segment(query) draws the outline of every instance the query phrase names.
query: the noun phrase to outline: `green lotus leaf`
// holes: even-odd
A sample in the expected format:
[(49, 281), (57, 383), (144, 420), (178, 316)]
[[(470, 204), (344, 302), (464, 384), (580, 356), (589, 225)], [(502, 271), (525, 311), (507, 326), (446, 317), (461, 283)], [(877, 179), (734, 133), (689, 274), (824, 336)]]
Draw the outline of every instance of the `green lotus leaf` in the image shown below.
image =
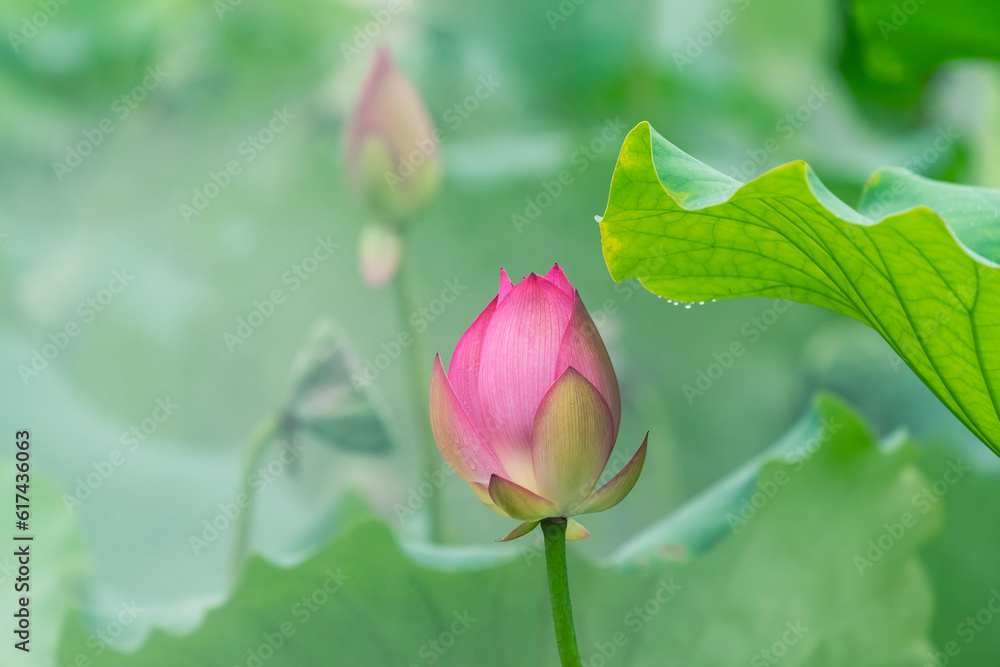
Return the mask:
[(872, 175), (857, 211), (834, 196), (803, 161), (788, 163), (744, 185), (685, 154), (642, 122), (628, 134), (614, 172), (608, 206), (600, 223), (605, 260), (615, 281), (637, 278), (650, 292), (685, 303), (746, 296), (781, 298), (822, 306), (872, 326), (948, 408), (995, 453), (1000, 453), (1000, 420), (998, 416), (1000, 381), (1000, 200), (999, 191), (931, 182), (903, 170), (887, 169)]
[[(754, 484), (733, 483), (754, 506), (753, 515), (743, 512), (741, 499), (724, 490), (703, 517), (713, 525), (735, 511), (744, 522), (684, 564), (670, 558), (677, 535), (656, 526), (606, 562), (594, 563), (570, 554), (570, 570), (581, 650), (587, 665), (605, 664), (702, 666), (766, 664), (780, 654), (782, 665), (817, 667), (868, 666), (921, 667), (932, 649), (926, 638), (932, 621), (930, 584), (916, 554), (941, 525), (940, 503), (922, 511), (911, 501), (927, 481), (917, 470), (911, 446), (878, 446), (855, 415), (837, 402), (823, 398), (808, 423), (828, 425), (827, 436), (814, 443), (815, 429), (793, 430), (789, 447), (759, 463)], [(382, 521), (360, 518), (307, 560), (286, 569), (254, 557), (229, 600), (208, 613), (199, 629), (182, 635), (156, 630), (136, 653), (96, 652), (86, 644), (89, 630), (82, 615), (71, 616), (60, 649), (60, 665), (84, 655), (93, 667), (121, 665), (163, 666), (440, 665), (547, 665), (556, 663), (542, 549), (537, 542), (456, 546), (400, 543)]]

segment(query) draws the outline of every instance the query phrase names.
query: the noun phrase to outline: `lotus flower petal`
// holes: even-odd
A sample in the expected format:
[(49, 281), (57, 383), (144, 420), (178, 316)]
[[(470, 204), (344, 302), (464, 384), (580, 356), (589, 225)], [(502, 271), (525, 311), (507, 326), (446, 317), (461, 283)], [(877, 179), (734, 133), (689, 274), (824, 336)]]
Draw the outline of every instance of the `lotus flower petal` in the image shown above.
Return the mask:
[(592, 494), (577, 507), (572, 510), (572, 514), (576, 515), (600, 512), (615, 506), (625, 498), (637, 482), (642, 470), (646, 454), (648, 436), (648, 432), (640, 447), (626, 466), (607, 483)]
[(513, 288), (513, 285), (505, 269), (501, 268), (501, 272), (497, 300), (502, 301)]
[(543, 277), (532, 274), (519, 283), (498, 304), (483, 341), (480, 365), (479, 390), (486, 437), (490, 439), (497, 456), (514, 481), (530, 487), (535, 483), (531, 466), (530, 439), (532, 424), (537, 406), (556, 378), (555, 371), (561, 341), (572, 312), (572, 301), (564, 292)]
[[(399, 222), (413, 214), (436, 192), (440, 178), (440, 165), (433, 123), (421, 97), (411, 83), (393, 64), (387, 51), (381, 49), (377, 54), (351, 122), (346, 127), (345, 168), (349, 181), (381, 222)], [(406, 173), (400, 171), (401, 157), (410, 153), (416, 145), (428, 146), (423, 161)], [(393, 184), (385, 177), (389, 173), (396, 179)]]
[(600, 393), (583, 375), (573, 368), (568, 368), (552, 386), (540, 403), (533, 425), (531, 437), (532, 446), (531, 453), (536, 482), (539, 492), (558, 506), (562, 515), (590, 495), (610, 456), (615, 440), (613, 415)]
[(498, 299), (495, 299), (486, 307), (460, 339), (450, 362), (448, 377), (457, 396), (471, 420), (480, 433), (484, 433), (480, 404), (478, 386), (482, 345), (487, 327), (493, 316)]
[(575, 291), (572, 315), (561, 342), (557, 368), (560, 373), (568, 367), (574, 368), (590, 381), (600, 392), (612, 412), (615, 434), (617, 434), (621, 415), (621, 403), (619, 386), (612, 362), (598, 330), (582, 301), (578, 292)]
[(544, 519), (566, 520), (566, 540), (580, 540), (589, 536), (589, 531), (571, 517), (605, 510), (619, 503), (636, 484), (645, 460), (648, 435), (627, 465), (604, 486), (594, 489), (612, 453), (621, 417), (621, 395), (610, 357), (592, 318), (561, 267), (556, 263), (543, 277), (533, 273), (515, 285), (502, 268), (497, 295), (471, 324), (456, 347), (447, 376), (438, 356), (434, 362), (431, 383), (431, 421), (438, 447), (445, 459), (487, 507), (499, 514), (519, 520), (520, 524), (499, 542), (513, 540), (530, 532)]
[(523, 536), (531, 532), (536, 527), (539, 525), (540, 521), (530, 521), (528, 522), (524, 522), (520, 524), (506, 536), (497, 540), (499, 542), (505, 542), (513, 540)]
[(439, 449), (444, 459), (456, 474), (464, 480), (472, 482), (485, 482), (494, 474), (504, 474), (504, 470), (491, 448), (486, 444), (469, 418), (454, 392), (451, 384), (445, 373), (438, 354), (435, 359), (432, 371), (430, 404), (432, 430)]
[(574, 295), (574, 289), (565, 274), (562, 268), (556, 263), (544, 277), (546, 279), (559, 288), (572, 299)]
[(566, 538), (567, 541), (578, 541), (589, 537), (590, 533), (585, 527), (574, 519), (570, 518), (567, 523)]
[(558, 508), (550, 501), (517, 484), (495, 474), (490, 478), (489, 493), (494, 502), (511, 517), (523, 521), (536, 521), (546, 518), (560, 515)]

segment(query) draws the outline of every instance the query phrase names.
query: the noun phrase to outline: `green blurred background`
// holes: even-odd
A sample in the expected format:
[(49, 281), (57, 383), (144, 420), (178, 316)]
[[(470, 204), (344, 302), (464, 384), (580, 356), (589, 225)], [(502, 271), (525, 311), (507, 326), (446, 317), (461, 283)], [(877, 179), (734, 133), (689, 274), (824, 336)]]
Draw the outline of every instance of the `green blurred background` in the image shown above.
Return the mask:
[[(79, 606), (97, 627), (132, 599), (147, 610), (113, 646), (136, 647), (152, 624), (187, 631), (226, 596), (232, 530), (196, 554), (189, 541), (239, 488), (247, 439), (257, 423), (288, 401), (289, 370), (317, 319), (337, 320), (364, 363), (405, 330), (390, 289), (367, 289), (358, 276), (357, 240), (367, 215), (344, 183), (341, 134), (378, 46), (385, 46), (424, 97), (434, 123), (444, 131), (442, 189), (414, 221), (409, 236), (417, 299), (429, 305), (452, 280), (466, 288), (425, 329), (427, 369), (436, 351), (447, 360), (463, 330), (495, 294), (500, 266), (515, 278), (560, 262), (597, 319), (619, 374), (625, 407), (618, 447), (630, 455), (648, 429), (651, 447), (642, 481), (618, 510), (590, 518), (592, 537), (573, 549), (598, 559), (765, 449), (798, 421), (818, 389), (832, 390), (857, 407), (880, 435), (903, 427), (925, 442), (942, 443), (982, 469), (985, 480), (962, 499), (986, 520), (998, 497), (996, 461), (895, 357), (874, 331), (820, 309), (795, 304), (768, 326), (757, 323), (771, 304), (753, 299), (674, 307), (630, 283), (614, 285), (604, 264), (595, 216), (602, 214), (618, 149), (628, 130), (644, 119), (684, 151), (743, 181), (791, 159), (806, 159), (836, 194), (853, 204), (868, 175), (880, 165), (903, 165), (934, 178), (1000, 188), (1000, 79), (996, 8), (969, 1), (907, 10), (887, 0), (717, 0), (697, 4), (678, 0), (472, 3), (406, 0), (387, 22), (384, 3), (147, 0), (7, 1), (0, 11), (0, 223), (0, 409), (6, 429), (31, 428), (35, 469), (51, 487), (53, 538), (41, 544), (36, 577), (51, 577), (48, 613), (37, 621), (38, 653), (29, 658), (0, 649), (5, 664), (52, 664), (63, 609)], [(374, 457), (307, 439), (299, 463), (285, 471), (255, 503), (252, 549), (279, 563), (295, 564), (337, 533), (343, 495), (355, 491), (401, 535), (419, 539), (427, 528), (423, 513), (401, 520), (397, 508), (423, 480), (417, 439), (421, 429), (402, 358), (380, 373), (372, 388), (394, 437), (390, 453)], [(453, 477), (443, 490), (446, 542), (482, 545), (508, 532), (510, 521), (487, 512)], [(244, 343), (231, 351), (223, 338), (315, 248), (319, 236), (339, 246)], [(180, 211), (233, 158), (245, 162), (243, 170), (188, 222)], [(748, 349), (702, 396), (683, 391), (736, 340)], [(116, 451), (125, 459), (71, 512), (59, 501)], [(81, 331), (35, 376), (19, 368), (72, 321)], [(151, 417), (159, 399), (179, 406), (130, 452), (122, 434)], [(573, 182), (526, 226), (516, 219), (567, 168)], [(249, 159), (240, 144), (267, 125), (278, 109), (291, 115), (286, 127)], [(961, 665), (992, 664), (1000, 626), (986, 633)], [(962, 549), (988, 557), (1000, 552), (995, 520)], [(80, 304), (101, 297), (117, 271), (133, 278), (93, 314)], [(89, 140), (93, 150), (67, 171), (67, 150)], [(935, 631), (940, 641), (954, 628), (950, 616)], [(482, 76), (500, 84), (476, 98)]]

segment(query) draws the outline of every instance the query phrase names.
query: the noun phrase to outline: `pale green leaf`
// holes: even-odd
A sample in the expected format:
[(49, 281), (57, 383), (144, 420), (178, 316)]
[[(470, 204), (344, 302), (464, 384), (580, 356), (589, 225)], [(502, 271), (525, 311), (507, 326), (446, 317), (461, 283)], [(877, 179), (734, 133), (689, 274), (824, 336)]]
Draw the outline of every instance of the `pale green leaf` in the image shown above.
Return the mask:
[[(626, 548), (631, 555), (600, 566), (570, 555), (570, 576), (581, 651), (588, 664), (713, 666), (751, 664), (777, 645), (783, 665), (816, 667), (871, 666), (921, 667), (930, 649), (931, 598), (928, 581), (915, 553), (941, 523), (938, 507), (920, 513), (911, 497), (926, 483), (913, 464), (911, 447), (878, 448), (851, 412), (830, 401), (821, 401), (818, 421), (840, 425), (818, 448), (799, 438), (797, 452), (812, 452), (802, 459), (771, 458), (760, 467), (756, 484), (745, 488), (746, 497), (767, 496), (745, 523), (689, 563), (675, 563), (645, 535), (638, 542), (652, 549)], [(172, 666), (265, 665), (269, 667), (324, 665), (556, 665), (542, 551), (529, 537), (508, 545), (444, 546), (399, 544), (383, 523), (362, 520), (301, 564), (286, 570), (255, 557), (231, 599), (207, 615), (201, 628), (182, 636), (156, 631), (136, 654), (94, 653), (86, 648), (87, 627), (74, 617), (62, 639), (61, 664), (84, 652), (94, 667), (113, 665)], [(909, 513), (908, 527), (887, 537), (885, 531)], [(870, 543), (882, 541), (881, 551), (873, 551)]]

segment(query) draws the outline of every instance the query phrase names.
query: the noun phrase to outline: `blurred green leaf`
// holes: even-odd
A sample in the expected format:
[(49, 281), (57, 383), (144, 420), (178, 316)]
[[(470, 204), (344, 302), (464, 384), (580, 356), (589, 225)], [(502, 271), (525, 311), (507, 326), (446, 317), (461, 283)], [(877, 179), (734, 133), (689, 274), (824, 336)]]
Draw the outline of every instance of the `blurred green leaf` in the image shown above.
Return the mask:
[(695, 302), (744, 296), (766, 296), (819, 305), (854, 318), (873, 327), (951, 411), (994, 452), (1000, 453), (1000, 424), (994, 387), (1000, 383), (1000, 275), (995, 263), (1000, 257), (995, 230), (1000, 203), (1000, 191), (934, 184), (898, 171), (879, 171), (869, 181), (859, 213), (833, 196), (804, 162), (788, 163), (745, 185), (688, 156), (642, 123), (627, 136), (614, 174), (608, 207), (601, 223), (605, 259), (615, 280), (637, 278), (652, 292), (675, 300)]
[(841, 61), (841, 66), (851, 86), (862, 97), (896, 105), (911, 105), (919, 102), (925, 83), (934, 69), (949, 60), (975, 58), (1000, 59), (1000, 43), (996, 38), (996, 28), (1000, 23), (1000, 4), (973, 0), (957, 0), (947, 3), (937, 3), (920, 0), (847, 0), (847, 25), (845, 49)]
[[(832, 401), (820, 401), (818, 418), (843, 426), (809, 456), (798, 461), (772, 460), (764, 465), (752, 496), (756, 509), (739, 530), (698, 559), (682, 566), (654, 553), (599, 566), (574, 557), (570, 565), (582, 652), (588, 661), (619, 655), (633, 665), (730, 665), (782, 655), (783, 664), (815, 667), (851, 665), (922, 665), (929, 646), (923, 637), (930, 623), (931, 592), (914, 552), (938, 526), (940, 515), (936, 506), (922, 513), (910, 501), (924, 481), (913, 465), (910, 447), (878, 448), (851, 412)], [(206, 617), (203, 627), (184, 637), (155, 632), (138, 653), (93, 655), (92, 665), (204, 665), (413, 664), (470, 665), (551, 664), (555, 658), (539, 543), (467, 547), (399, 546), (383, 524), (372, 520), (357, 522), (308, 561), (286, 570), (254, 559), (231, 599)], [(82, 652), (87, 631), (79, 617), (72, 619), (59, 652), (63, 660)]]
[(731, 533), (739, 531), (746, 522), (745, 516), (755, 512), (751, 500), (769, 463), (782, 460), (798, 469), (826, 443), (836, 436), (845, 441), (867, 441), (869, 437), (867, 426), (841, 407), (832, 396), (821, 395), (814, 400), (815, 409), (809, 410), (795, 426), (773, 446), (686, 503), (676, 511), (621, 547), (614, 556), (615, 560), (624, 564), (662, 555), (683, 563), (706, 552)]
[(996, 516), (995, 509), (1000, 499), (1000, 462), (977, 460), (977, 452), (943, 443), (936, 443), (925, 450), (919, 465), (929, 482), (913, 500), (923, 506), (939, 505), (945, 507), (947, 518), (943, 534), (925, 550), (923, 558), (933, 582), (936, 610), (932, 637), (938, 651), (943, 651), (950, 667), (975, 667), (993, 664), (1000, 653), (1000, 627), (996, 622), (996, 610), (1000, 602), (1000, 583), (996, 575), (996, 565), (1000, 558), (1000, 533), (992, 529)]
[(391, 449), (392, 441), (388, 427), (368, 388), (371, 383), (364, 379), (364, 370), (343, 331), (329, 318), (317, 323), (310, 333), (308, 342), (295, 361), (293, 368), (293, 395), (287, 414), (290, 429), (303, 429), (326, 445), (372, 454), (383, 453)]

